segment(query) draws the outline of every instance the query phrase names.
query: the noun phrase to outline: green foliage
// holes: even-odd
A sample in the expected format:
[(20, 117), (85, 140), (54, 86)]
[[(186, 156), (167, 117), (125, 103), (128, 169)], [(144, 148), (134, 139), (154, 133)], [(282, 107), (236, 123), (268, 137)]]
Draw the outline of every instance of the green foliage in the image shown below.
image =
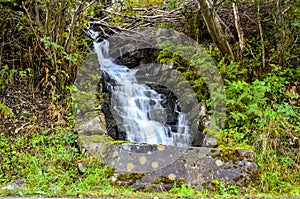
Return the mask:
[(298, 171), (299, 165), (299, 150), (298, 141), (300, 129), (299, 127), (300, 121), (299, 110), (299, 106), (291, 104), (291, 100), (299, 99), (295, 95), (286, 91), (286, 87), (291, 83), (286, 80), (292, 76), (287, 69), (276, 75), (272, 74), (268, 75), (262, 80), (255, 80), (251, 83), (241, 80), (230, 81), (225, 79), (226, 84), (227, 102), (227, 113), (228, 117), (226, 127), (223, 132), (223, 137), (222, 141), (230, 145), (239, 146), (245, 148), (251, 148), (255, 151), (258, 164), (261, 172), (259, 189), (263, 192), (284, 193), (294, 193), (298, 189), (300, 180)]
[[(194, 48), (192, 47), (180, 45), (176, 46), (167, 42), (160, 44), (164, 48), (160, 53), (157, 59), (159, 63), (164, 64), (172, 64), (174, 69), (175, 69), (181, 72), (183, 76), (187, 79), (194, 90), (199, 101), (204, 101), (208, 99), (209, 99), (209, 95), (207, 86), (206, 85), (205, 80), (195, 66), (195, 65), (200, 64), (205, 68), (206, 67), (202, 65), (207, 63), (207, 61), (205, 55), (197, 54), (197, 55), (186, 53), (187, 52), (193, 52)], [(186, 55), (194, 56), (199, 58), (196, 63), (191, 63), (192, 59), (192, 57), (191, 56), (189, 61), (182, 58), (184, 57), (188, 57)]]
[(14, 114), (11, 108), (10, 108), (4, 104), (0, 102), (0, 117), (1, 115), (6, 116), (13, 116)]
[(228, 96), (227, 101), (228, 106), (227, 110), (230, 115), (228, 118), (228, 128), (239, 127), (248, 128), (250, 124), (250, 121), (254, 120), (257, 116), (262, 116), (262, 109), (263, 103), (265, 99), (265, 93), (269, 88), (263, 84), (266, 84), (261, 81), (257, 80), (250, 84), (243, 81), (235, 81), (231, 82), (227, 80), (226, 82), (229, 86), (226, 86), (226, 91)]
[[(40, 38), (41, 42), (45, 44), (45, 48), (47, 49), (54, 48), (56, 52), (63, 55), (63, 58), (67, 60), (72, 62), (73, 64), (77, 64), (79, 61), (83, 59), (82, 55), (77, 53), (73, 54), (69, 53), (66, 52), (64, 47), (56, 43), (51, 41), (50, 37), (46, 37), (44, 38)], [(64, 61), (62, 60), (56, 60), (57, 64), (60, 64)], [(61, 71), (66, 74), (68, 73), (63, 72), (64, 70)]]
[(89, 2), (84, 2), (75, 0), (71, 0), (50, 2), (47, 0), (41, 0), (37, 1), (25, 1), (21, 4), (15, 1), (6, 2), (2, 5), (10, 12), (2, 13), (2, 17), (13, 19), (10, 21), (4, 21), (1, 26), (4, 30), (3, 43), (5, 43), (4, 52), (7, 54), (10, 50), (14, 56), (12, 59), (21, 60), (17, 62), (13, 62), (10, 66), (4, 57), (3, 62), (8, 64), (10, 69), (18, 70), (20, 75), (25, 76), (28, 72), (31, 76), (28, 82), (33, 87), (47, 87), (45, 90), (53, 92), (65, 92), (64, 87), (71, 84), (75, 77), (79, 65), (82, 61), (88, 50), (87, 35), (82, 35), (82, 30), (89, 25), (86, 16), (91, 8), (87, 6)]
[(240, 187), (226, 182), (222, 180), (213, 180), (211, 183), (210, 187), (208, 189), (211, 191), (215, 191), (212, 193), (225, 197), (231, 197), (233, 195), (239, 195), (243, 192), (241, 188)]
[[(55, 129), (47, 129), (34, 135), (21, 135), (16, 138), (6, 137), (2, 132), (0, 135), (0, 154), (1, 160), (0, 171), (0, 185), (4, 185), (19, 178), (23, 178), (26, 183), (26, 189), (16, 190), (14, 194), (24, 195), (57, 196), (63, 197), (81, 195), (89, 191), (95, 191), (100, 189), (104, 190), (111, 189), (111, 184), (108, 179), (111, 174), (108, 168), (103, 167), (101, 163), (94, 157), (90, 157), (85, 154), (80, 154), (75, 147), (76, 137), (67, 129), (63, 129), (58, 127)], [(78, 173), (77, 165), (80, 161), (84, 166), (84, 175)], [(6, 195), (8, 191), (0, 191), (0, 195)]]
[(179, 194), (184, 197), (188, 197), (193, 195), (197, 193), (197, 191), (184, 184), (181, 187), (181, 188), (176, 187), (172, 188), (171, 192)]
[(14, 76), (16, 72), (15, 68), (10, 70), (8, 66), (9, 65), (5, 65), (0, 71), (0, 88), (4, 88), (5, 85), (13, 84), (14, 82)]
[[(243, 53), (243, 58), (238, 62), (233, 62), (225, 58), (219, 60), (219, 68), (225, 80), (226, 86), (227, 110), (227, 120), (226, 127), (223, 131), (223, 136), (220, 142), (224, 142), (231, 146), (237, 146), (254, 150), (260, 173), (256, 190), (263, 192), (299, 194), (300, 187), (299, 168), (299, 134), (300, 130), (299, 126), (300, 122), (299, 95), (299, 42), (294, 42), (299, 34), (299, 29), (297, 24), (300, 16), (298, 2), (291, 2), (283, 4), (268, 4), (261, 2), (269, 12), (275, 20), (268, 20), (268, 17), (262, 18), (263, 28), (263, 34), (265, 55), (262, 54), (263, 48), (260, 38), (255, 34), (249, 35), (246, 39), (246, 47)], [(263, 59), (265, 59), (265, 67), (263, 67)]]
[(247, 69), (241, 66), (241, 63), (232, 61), (229, 61), (228, 65), (226, 62), (228, 62), (228, 58), (227, 57), (223, 57), (218, 63), (218, 67), (224, 79), (232, 81), (245, 80), (247, 79)]

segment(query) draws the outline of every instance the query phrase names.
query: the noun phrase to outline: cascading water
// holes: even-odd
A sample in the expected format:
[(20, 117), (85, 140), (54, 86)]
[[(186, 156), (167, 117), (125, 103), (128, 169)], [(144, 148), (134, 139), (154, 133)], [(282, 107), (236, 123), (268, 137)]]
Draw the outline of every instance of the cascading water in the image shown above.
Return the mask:
[[(94, 44), (95, 50), (97, 54), (99, 63), (101, 67), (116, 84), (110, 86), (111, 98), (111, 111), (115, 117), (117, 117), (119, 128), (125, 132), (127, 141), (154, 144), (185, 146), (190, 145), (190, 139), (188, 123), (185, 114), (178, 111), (177, 107), (174, 107), (174, 111), (178, 113), (178, 119), (177, 132), (173, 132), (170, 126), (163, 121), (167, 115), (163, 114), (164, 110), (163, 106), (161, 105), (162, 99), (162, 95), (158, 93), (147, 85), (139, 83), (135, 76), (137, 69), (130, 69), (122, 65), (115, 64), (109, 57), (109, 42), (106, 40)], [(161, 116), (161, 121), (152, 118), (150, 114), (154, 112)]]

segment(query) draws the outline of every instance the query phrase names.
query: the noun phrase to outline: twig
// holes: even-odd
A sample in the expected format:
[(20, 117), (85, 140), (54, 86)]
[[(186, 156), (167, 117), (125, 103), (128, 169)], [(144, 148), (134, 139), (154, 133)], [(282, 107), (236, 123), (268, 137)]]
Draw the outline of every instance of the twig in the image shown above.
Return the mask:
[(78, 14), (79, 13), (82, 6), (82, 3), (80, 3), (77, 7), (72, 16), (71, 20), (71, 24), (70, 24), (68, 37), (65, 43), (64, 48), (67, 53), (69, 53), (70, 42), (73, 36), (75, 24), (76, 22), (76, 18)]
[[(159, 20), (160, 22), (167, 21), (172, 21), (177, 20), (181, 17), (179, 11), (183, 8), (179, 7), (181, 8), (178, 8), (169, 12), (165, 11), (152, 9), (151, 11), (154, 12), (159, 12), (164, 14), (149, 16), (144, 13), (144, 15), (136, 16), (131, 16), (127, 15), (117, 12), (113, 12), (106, 9), (101, 9), (102, 11), (112, 15), (118, 16), (129, 19), (134, 20), (134, 22), (142, 20), (147, 20), (145, 21), (155, 23)], [(150, 10), (145, 8), (144, 10), (148, 11)], [(141, 8), (138, 9), (141, 10)]]
[(263, 32), (261, 24), (260, 10), (260, 6), (258, 2), (258, 23), (260, 35), (261, 41), (262, 55), (262, 59), (263, 69), (265, 69), (266, 62), (265, 57), (265, 48), (264, 43)]
[(25, 11), (28, 18), (30, 27), (34, 34), (36, 38), (36, 41), (40, 48), (45, 54), (51, 62), (52, 66), (56, 65), (53, 62), (53, 60), (47, 51), (41, 46), (39, 38), (40, 38), (37, 34), (37, 33), (34, 28), (33, 26), (33, 22), (30, 15), (28, 10), (25, 5), (24, 1), (22, 1), (22, 6)]

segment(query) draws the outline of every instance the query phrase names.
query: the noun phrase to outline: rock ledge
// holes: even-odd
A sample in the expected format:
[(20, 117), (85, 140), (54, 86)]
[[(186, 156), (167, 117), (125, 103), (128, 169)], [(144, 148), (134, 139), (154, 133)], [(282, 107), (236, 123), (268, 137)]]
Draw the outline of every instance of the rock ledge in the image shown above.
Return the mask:
[(95, 135), (91, 136), (80, 136), (84, 142), (83, 146), (90, 152), (102, 160), (107, 165), (113, 168), (115, 172), (112, 180), (119, 184), (130, 186), (134, 188), (160, 191), (169, 189), (173, 187), (175, 182), (179, 183), (186, 183), (197, 189), (201, 190), (205, 186), (210, 186), (213, 181), (220, 180), (241, 186), (245, 186), (251, 181), (257, 170), (257, 166), (254, 160), (253, 153), (246, 150), (242, 150), (226, 148), (190, 147), (182, 147), (158, 145), (141, 144), (124, 142), (122, 143), (114, 141), (105, 135)]

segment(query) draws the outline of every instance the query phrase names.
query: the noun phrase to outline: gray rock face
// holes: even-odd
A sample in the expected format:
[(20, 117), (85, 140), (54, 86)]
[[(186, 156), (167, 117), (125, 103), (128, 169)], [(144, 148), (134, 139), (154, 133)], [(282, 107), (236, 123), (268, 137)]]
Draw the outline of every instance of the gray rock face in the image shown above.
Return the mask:
[(21, 178), (20, 178), (15, 181), (11, 183), (6, 186), (2, 187), (2, 190), (16, 190), (21, 188), (24, 189), (26, 188), (26, 182)]
[(175, 182), (180, 183), (184, 182), (200, 190), (205, 186), (210, 186), (213, 180), (223, 180), (227, 182), (241, 186), (246, 186), (252, 179), (257, 169), (257, 165), (255, 164), (253, 155), (250, 151), (225, 148), (191, 147), (181, 147), (156, 145), (125, 143), (117, 144), (112, 143), (111, 140), (104, 135), (98, 135), (98, 139), (89, 138), (85, 138), (84, 147), (104, 162), (115, 170), (112, 180), (119, 184), (130, 186), (137, 189), (156, 190), (158, 191), (167, 190), (173, 187)]

